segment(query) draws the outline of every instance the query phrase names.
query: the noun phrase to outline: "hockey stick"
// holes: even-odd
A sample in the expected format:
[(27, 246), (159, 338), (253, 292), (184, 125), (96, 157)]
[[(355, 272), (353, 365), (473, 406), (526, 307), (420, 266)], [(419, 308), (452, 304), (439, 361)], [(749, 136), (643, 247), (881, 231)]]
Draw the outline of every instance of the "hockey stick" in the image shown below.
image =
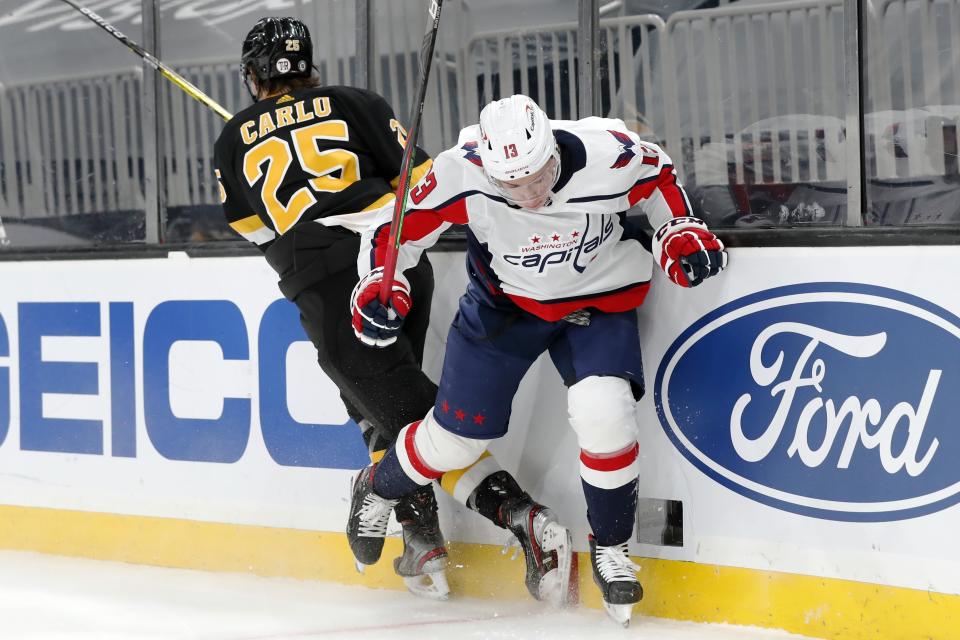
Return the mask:
[(138, 44), (123, 34), (97, 14), (72, 0), (62, 0), (67, 4), (71, 6), (109, 33), (130, 49), (156, 70), (164, 77), (180, 88), (191, 97), (210, 108), (227, 122), (233, 116), (227, 110), (182, 76), (155, 57)]
[(428, 11), (430, 20), (422, 42), (420, 58), (420, 70), (416, 100), (413, 104), (408, 122), (409, 128), (401, 163), (400, 176), (395, 199), (395, 203), (385, 258), (383, 278), (380, 291), (380, 303), (387, 305), (394, 280), (410, 179), (413, 171), (413, 161), (432, 60), (439, 24), (442, 0), (430, 0)]

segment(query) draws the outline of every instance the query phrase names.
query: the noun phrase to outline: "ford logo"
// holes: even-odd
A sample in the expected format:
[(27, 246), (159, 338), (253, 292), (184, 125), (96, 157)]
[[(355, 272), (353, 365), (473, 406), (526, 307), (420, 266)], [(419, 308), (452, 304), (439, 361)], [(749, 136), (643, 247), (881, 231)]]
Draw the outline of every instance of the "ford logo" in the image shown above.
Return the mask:
[(926, 300), (888, 288), (848, 283), (814, 283), (777, 288), (744, 297), (711, 312), (684, 331), (667, 351), (657, 371), (654, 393), (657, 412), (666, 434), (688, 460), (715, 481), (751, 499), (787, 511), (825, 519), (852, 521), (885, 521), (905, 519), (936, 512), (960, 501), (960, 318)]

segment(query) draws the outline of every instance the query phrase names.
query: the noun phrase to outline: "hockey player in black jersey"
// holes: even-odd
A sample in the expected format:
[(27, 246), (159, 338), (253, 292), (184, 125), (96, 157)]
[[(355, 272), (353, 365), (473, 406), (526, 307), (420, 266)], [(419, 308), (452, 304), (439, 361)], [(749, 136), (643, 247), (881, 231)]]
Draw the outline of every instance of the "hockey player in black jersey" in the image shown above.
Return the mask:
[[(433, 289), (432, 267), (425, 256), (403, 274), (410, 286), (405, 294), (417, 299), (417, 309), (406, 316), (402, 332), (373, 350), (357, 342), (348, 304), (358, 278), (356, 260), (360, 245), (360, 235), (381, 210), (392, 210), (406, 133), (387, 102), (374, 92), (342, 86), (322, 86), (313, 74), (311, 37), (304, 23), (292, 18), (263, 18), (251, 30), (243, 43), (241, 73), (254, 102), (228, 121), (215, 145), (215, 164), (226, 217), (232, 228), (263, 251), (268, 262), (280, 275), (279, 290), (299, 307), (302, 326), (317, 350), (320, 367), (337, 386), (350, 416), (360, 425), (374, 462), (380, 458), (405, 425), (423, 416), (434, 404), (437, 388), (420, 369)], [(492, 457), (484, 457), (466, 469), (445, 474), (440, 483), (470, 508), (517, 535), (525, 552), (528, 587), (534, 597), (562, 601), (569, 583), (570, 545), (562, 534), (556, 542), (543, 541), (544, 526), (566, 533), (550, 510), (536, 503)], [(446, 556), (432, 484), (396, 503), (395, 514), (403, 529), (404, 550), (394, 567), (415, 594), (443, 599), (448, 593), (444, 571)], [(354, 553), (363, 565), (379, 561), (389, 513), (358, 531), (358, 522), (347, 524)], [(418, 147), (414, 159), (414, 182), (429, 171), (432, 160)]]

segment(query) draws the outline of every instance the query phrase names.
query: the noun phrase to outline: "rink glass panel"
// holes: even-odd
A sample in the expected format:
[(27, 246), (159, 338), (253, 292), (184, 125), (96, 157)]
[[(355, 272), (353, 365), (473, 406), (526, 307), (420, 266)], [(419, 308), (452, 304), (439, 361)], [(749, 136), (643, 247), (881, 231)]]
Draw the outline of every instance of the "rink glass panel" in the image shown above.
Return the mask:
[[(142, 114), (140, 60), (65, 3), (49, 7), (24, 6), (19, 0), (1, 0), (0, 5), (0, 213), (0, 219), (9, 243), (0, 242), (0, 250), (85, 247), (143, 242), (145, 237), (143, 137), (139, 124)], [(122, 23), (122, 31), (134, 39), (141, 39), (140, 25), (130, 20), (140, 15), (124, 5), (103, 10), (104, 18)]]
[[(769, 229), (784, 243), (798, 229), (848, 226), (932, 228), (931, 240), (960, 219), (957, 149), (960, 142), (960, 0), (875, 0), (860, 2), (862, 53), (845, 46), (851, 32), (844, 10), (853, 0), (680, 1), (625, 0), (597, 3), (600, 19), (596, 35), (598, 115), (622, 118), (633, 131), (668, 150), (690, 195), (694, 213), (720, 229)], [(157, 108), (162, 125), (160, 174), (145, 160), (141, 60), (64, 3), (0, 0), (0, 217), (11, 242), (2, 248), (13, 258), (19, 249), (126, 246), (145, 242), (145, 187), (154, 179), (163, 189), (167, 211), (159, 236), (164, 243), (199, 246), (211, 240), (241, 241), (223, 224), (212, 169), (212, 148), (223, 122), (164, 81)], [(518, 92), (532, 95), (553, 119), (578, 119), (580, 82), (581, 0), (483, 1), (446, 0), (419, 141), (433, 155), (453, 144), (460, 129), (475, 122), (485, 103)], [(237, 3), (160, 3), (160, 56), (233, 113), (250, 102), (238, 78), (239, 51), (244, 34), (262, 15), (278, 13), (302, 18), (312, 30), (319, 76), (327, 84), (355, 84), (369, 77), (369, 87), (384, 94), (402, 121), (408, 121), (417, 78), (417, 58), (425, 27), (426, 0), (369, 0), (369, 74), (358, 73), (358, 12), (367, 0), (305, 0), (280, 9), (266, 1)], [(94, 10), (132, 39), (144, 42), (138, 1), (97, 2)], [(860, 113), (846, 95), (845, 63), (864, 74)], [(859, 147), (846, 128), (859, 117), (863, 129)], [(849, 192), (862, 211), (845, 211)]]
[(879, 0), (870, 3), (866, 26), (867, 58), (865, 66), (867, 89), (864, 128), (866, 188), (864, 226), (957, 225), (960, 221), (960, 173), (957, 156), (960, 137), (960, 0)]
[(688, 192), (694, 212), (715, 228), (772, 228), (842, 225), (846, 218), (847, 180), (844, 143), (845, 83), (843, 61), (844, 13), (842, 0), (780, 0), (712, 3), (670, 0), (663, 3), (628, 1), (619, 9), (601, 17), (601, 94), (605, 112), (624, 119), (640, 136), (666, 147)]
[[(521, 3), (498, 0), (483, 3), (445, 0), (424, 109), (419, 144), (434, 155), (454, 144), (461, 129), (478, 121), (480, 109), (490, 101), (519, 93), (530, 95), (543, 107), (550, 118), (576, 118), (577, 0), (539, 0)], [(427, 25), (426, 4), (421, 0), (373, 0), (373, 43), (372, 88), (384, 95), (404, 122), (408, 121), (417, 80), (419, 50)]]

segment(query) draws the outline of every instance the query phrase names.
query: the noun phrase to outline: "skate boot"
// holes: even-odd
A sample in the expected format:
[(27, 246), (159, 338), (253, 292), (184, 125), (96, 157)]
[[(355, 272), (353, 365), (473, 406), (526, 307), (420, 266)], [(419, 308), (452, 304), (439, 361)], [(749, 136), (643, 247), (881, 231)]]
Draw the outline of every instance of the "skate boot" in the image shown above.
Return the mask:
[(636, 577), (636, 572), (640, 568), (630, 560), (626, 542), (616, 545), (606, 546), (598, 545), (592, 534), (589, 539), (594, 583), (601, 589), (605, 609), (611, 618), (624, 627), (629, 627), (633, 606), (643, 598), (642, 588)]
[(370, 465), (360, 471), (353, 481), (350, 510), (346, 531), (350, 547), (356, 559), (358, 571), (363, 572), (363, 565), (374, 565), (381, 556), (389, 517), (397, 501), (382, 498), (373, 492), (372, 482), (375, 465)]
[(432, 485), (427, 485), (412, 494), (401, 499), (396, 505), (395, 514), (402, 528), (404, 545), (403, 554), (394, 560), (394, 567), (397, 574), (402, 577), (409, 591), (415, 595), (436, 600), (446, 600), (450, 595), (445, 573), (447, 556), (437, 514), (437, 503)]
[(528, 590), (535, 599), (548, 601), (559, 608), (568, 604), (568, 596), (572, 556), (572, 545), (569, 531), (559, 523), (556, 517), (550, 509), (533, 501), (528, 495), (524, 494), (520, 497), (509, 498), (500, 505), (498, 521), (513, 533), (524, 554), (526, 563), (526, 575), (525, 582)]

